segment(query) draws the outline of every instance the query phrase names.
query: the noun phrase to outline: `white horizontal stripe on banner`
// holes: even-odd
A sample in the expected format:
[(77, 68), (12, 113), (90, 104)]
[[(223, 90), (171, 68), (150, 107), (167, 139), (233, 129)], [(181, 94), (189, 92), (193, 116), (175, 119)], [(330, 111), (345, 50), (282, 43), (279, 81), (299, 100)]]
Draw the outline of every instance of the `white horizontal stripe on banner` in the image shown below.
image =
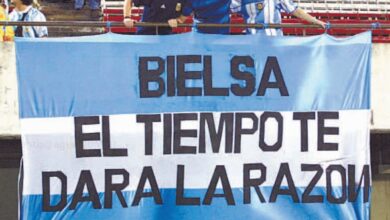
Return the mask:
[[(172, 149), (170, 154), (164, 154), (163, 149), (164, 141), (170, 140), (173, 144), (173, 136), (163, 130), (164, 118), (162, 114), (156, 114), (162, 121), (153, 123), (153, 134), (152, 155), (145, 155), (145, 123), (136, 121), (140, 114), (108, 116), (109, 131), (110, 149), (127, 149), (127, 156), (110, 157), (103, 156), (102, 149), (102, 117), (98, 117), (98, 125), (82, 125), (82, 133), (98, 132), (101, 140), (89, 141), (83, 141), (84, 149), (97, 149), (101, 157), (84, 157), (76, 158), (75, 129), (75, 117), (53, 118), (35, 118), (21, 120), (24, 162), (24, 195), (35, 194), (42, 194), (42, 172), (61, 171), (67, 176), (67, 192), (72, 193), (77, 185), (81, 170), (87, 170), (91, 171), (98, 192), (104, 192), (105, 169), (124, 169), (130, 173), (130, 182), (125, 191), (131, 191), (137, 188), (143, 167), (152, 166), (159, 188), (176, 188), (177, 166), (184, 165), (185, 173), (184, 188), (201, 189), (207, 188), (217, 165), (224, 165), (232, 188), (241, 188), (243, 184), (243, 164), (260, 163), (266, 167), (266, 175), (254, 170), (250, 175), (254, 178), (265, 175), (267, 180), (261, 186), (273, 186), (282, 163), (287, 163), (296, 187), (307, 187), (316, 172), (302, 171), (301, 164), (317, 164), (321, 166), (324, 172), (316, 186), (326, 186), (326, 170), (331, 165), (341, 165), (346, 169), (351, 165), (356, 165), (356, 182), (359, 182), (363, 166), (369, 163), (369, 110), (344, 110), (338, 112), (338, 119), (324, 119), (324, 127), (338, 128), (339, 134), (332, 134), (324, 135), (324, 143), (338, 143), (338, 150), (325, 151), (318, 149), (318, 143), (319, 112), (313, 112), (315, 119), (307, 120), (308, 130), (308, 146), (307, 151), (303, 151), (301, 144), (301, 130), (302, 124), (300, 120), (294, 120), (294, 112), (280, 112), (283, 123), (283, 132), (278, 137), (278, 127), (280, 126), (274, 118), (268, 118), (262, 127), (261, 118), (264, 112), (253, 112), (257, 119), (255, 126), (253, 119), (245, 118), (241, 127), (248, 130), (253, 129), (253, 134), (241, 134), (240, 152), (225, 153), (225, 148), (229, 140), (225, 140), (226, 126), (223, 130), (219, 152), (213, 154), (207, 122), (205, 128), (205, 153), (199, 152), (200, 128), (200, 113), (180, 113), (196, 115), (196, 120), (182, 120), (180, 129), (195, 132), (195, 137), (180, 137), (180, 145), (195, 150), (195, 154), (174, 154)], [(267, 152), (259, 147), (260, 136), (260, 130), (264, 130), (264, 142), (272, 146), (282, 137), (282, 145), (276, 152)], [(332, 176), (332, 185), (336, 187), (341, 185), (340, 173), (334, 172)], [(213, 115), (216, 129), (218, 129), (221, 113), (216, 111)], [(236, 150), (236, 131), (233, 125), (232, 150)], [(57, 179), (53, 178), (52, 194), (60, 192), (60, 186), (54, 184)], [(121, 176), (116, 176), (115, 181), (122, 182)], [(176, 124), (167, 122), (174, 130)], [(233, 118), (236, 126), (237, 113)], [(174, 118), (175, 113), (168, 113)], [(287, 184), (284, 178), (282, 185)], [(222, 187), (220, 182), (217, 187)]]

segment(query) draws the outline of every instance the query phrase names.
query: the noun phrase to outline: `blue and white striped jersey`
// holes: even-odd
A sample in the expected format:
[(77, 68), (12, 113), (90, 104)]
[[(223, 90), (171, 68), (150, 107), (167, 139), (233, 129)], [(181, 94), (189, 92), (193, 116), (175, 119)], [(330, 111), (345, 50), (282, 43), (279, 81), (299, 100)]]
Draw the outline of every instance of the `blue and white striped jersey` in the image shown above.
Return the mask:
[[(10, 13), (9, 18), (10, 21), (22, 21), (23, 14), (27, 12), (27, 14), (23, 20), (24, 21), (42, 21), (42, 22), (46, 21), (46, 19), (44, 15), (37, 9), (32, 7), (33, 6), (29, 6), (25, 11), (18, 11), (15, 9)], [(38, 37), (44, 37), (48, 36), (48, 32), (47, 27), (43, 26), (33, 26), (35, 27), (27, 26), (23, 26), (23, 37), (29, 37), (33, 38)], [(16, 31), (16, 26), (14, 28)]]
[[(246, 22), (250, 24), (259, 23), (273, 24), (282, 23), (281, 12), (282, 10), (288, 13), (292, 13), (299, 7), (291, 0), (232, 0), (231, 9), (232, 12), (237, 12), (242, 14)], [(279, 36), (283, 35), (281, 29), (265, 29), (265, 34), (272, 36)], [(252, 34), (264, 31), (262, 30), (252, 28), (247, 31)]]

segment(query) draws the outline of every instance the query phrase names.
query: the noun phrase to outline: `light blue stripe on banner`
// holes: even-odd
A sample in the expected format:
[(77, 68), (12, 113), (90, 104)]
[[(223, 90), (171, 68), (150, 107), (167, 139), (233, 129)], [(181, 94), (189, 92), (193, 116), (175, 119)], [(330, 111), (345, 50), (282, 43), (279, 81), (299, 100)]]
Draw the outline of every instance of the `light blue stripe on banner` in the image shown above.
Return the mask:
[[(16, 43), (20, 112), (21, 118), (38, 117), (55, 117), (170, 112), (209, 111), (298, 111), (364, 109), (369, 109), (370, 105), (369, 97), (371, 42), (371, 33), (367, 32), (347, 39), (338, 39), (325, 35), (310, 37), (266, 37), (261, 35), (233, 36), (210, 35), (193, 33), (170, 36), (125, 36), (110, 34), (89, 37), (50, 39), (19, 39)], [(160, 56), (165, 62), (168, 55), (212, 55), (212, 72), (213, 86), (230, 88), (233, 83), (245, 86), (244, 81), (235, 79), (231, 76), (231, 59), (235, 56), (249, 56), (253, 58), (255, 67), (244, 69), (255, 76), (254, 89), (250, 96), (236, 96), (229, 90), (229, 96), (181, 96), (168, 97), (167, 93), (157, 98), (140, 98), (139, 73), (138, 63), (139, 57), (152, 56)], [(268, 89), (264, 96), (256, 96), (267, 58), (276, 56), (289, 96), (281, 96), (279, 89)], [(186, 87), (203, 87), (203, 79), (187, 80)], [(203, 64), (186, 64), (186, 71), (203, 71)], [(165, 71), (161, 76), (166, 83), (167, 75)], [(274, 73), (269, 81), (274, 81)], [(156, 84), (150, 84), (151, 90)], [(176, 65), (172, 69), (177, 70)]]
[[(179, 206), (175, 205), (176, 194), (175, 189), (162, 189), (161, 194), (164, 205), (156, 205), (152, 198), (143, 198), (138, 206), (130, 206), (134, 196), (134, 192), (129, 192), (125, 193), (125, 198), (128, 204), (128, 208), (123, 208), (115, 193), (113, 196), (113, 209), (93, 209), (90, 202), (85, 202), (78, 205), (75, 210), (70, 211), (66, 208), (60, 212), (41, 212), (42, 208), (42, 195), (35, 195), (23, 196), (23, 207), (28, 207), (22, 210), (22, 219), (78, 219), (82, 220), (89, 219), (171, 219), (169, 220), (219, 219), (230, 220), (243, 219), (247, 220), (254, 219), (267, 219), (281, 220), (292, 219), (296, 220), (305, 219), (369, 219), (370, 204), (363, 202), (363, 194), (361, 189), (356, 201), (342, 204), (332, 204), (326, 201), (326, 189), (321, 187), (316, 187), (310, 195), (324, 195), (325, 199), (324, 203), (293, 203), (291, 196), (281, 195), (277, 197), (276, 203), (261, 203), (258, 198), (254, 190), (252, 190), (252, 200), (251, 204), (243, 204), (243, 189), (233, 189), (233, 193), (236, 205), (232, 206), (228, 206), (224, 198), (213, 198), (211, 205), (189, 206)], [(185, 190), (185, 197), (201, 197), (201, 201), (206, 193), (206, 189), (192, 189), (190, 190)], [(267, 187), (262, 187), (261, 190), (267, 202), (273, 188)], [(341, 188), (334, 187), (333, 192), (336, 197), (341, 195)], [(297, 188), (299, 198), (301, 198), (304, 188)], [(104, 203), (104, 198), (103, 193), (99, 194), (102, 205)], [(51, 196), (52, 201), (58, 201), (59, 196)], [(68, 196), (68, 208), (70, 203), (72, 196)], [(217, 191), (217, 193), (222, 193), (222, 191)]]

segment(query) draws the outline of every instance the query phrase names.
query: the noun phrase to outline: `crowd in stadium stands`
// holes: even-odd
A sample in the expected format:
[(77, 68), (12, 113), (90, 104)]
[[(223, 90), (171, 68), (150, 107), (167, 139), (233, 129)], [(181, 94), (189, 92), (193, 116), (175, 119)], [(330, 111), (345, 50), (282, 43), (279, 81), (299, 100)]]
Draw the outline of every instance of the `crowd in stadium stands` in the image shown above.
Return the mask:
[[(45, 22), (46, 20), (45, 15), (38, 10), (39, 5), (34, 4), (38, 4), (32, 0), (11, 0), (12, 4), (13, 4), (14, 8), (11, 13), (7, 14), (8, 10), (8, 5), (6, 0), (2, 2), (1, 10), (4, 16), (0, 16), (0, 20), (17, 21), (26, 21)], [(14, 27), (10, 26), (5, 27), (1, 27), (2, 32), (3, 40), (12, 40), (13, 36), (22, 37), (38, 38), (43, 37), (48, 37), (48, 32), (47, 27), (43, 26), (16, 26)]]
[[(292, 0), (201, 0), (126, 0), (123, 8), (124, 20), (124, 25), (130, 28), (134, 26), (134, 21), (131, 17), (131, 8), (134, 6), (138, 7), (143, 5), (144, 9), (142, 19), (143, 22), (168, 22), (171, 27), (177, 27), (178, 23), (184, 23), (188, 16), (193, 16), (195, 23), (207, 23), (230, 24), (230, 12), (240, 13), (248, 24), (263, 23), (271, 24), (276, 23), (281, 23), (281, 12), (282, 10), (295, 16), (325, 28), (326, 24), (322, 21), (316, 19), (297, 6)], [(144, 27), (138, 29), (137, 34), (168, 34), (172, 33), (172, 28), (164, 28)], [(252, 28), (247, 30), (247, 33), (255, 34), (256, 33), (263, 33), (270, 36), (277, 36), (284, 35), (280, 29), (256, 29)], [(215, 28), (195, 28), (197, 32), (204, 33), (225, 34), (229, 34), (229, 28), (225, 27)]]
[[(179, 23), (184, 23), (189, 16), (192, 16), (195, 24), (201, 23), (230, 24), (230, 12), (242, 14), (245, 22), (250, 24), (261, 23), (265, 23), (269, 24), (282, 22), (281, 15), (281, 11), (284, 11), (309, 22), (316, 24), (325, 28), (325, 23), (313, 17), (302, 10), (291, 0), (125, 0), (123, 8), (124, 18), (123, 22), (125, 26), (130, 28), (134, 26), (134, 21), (131, 17), (132, 6), (143, 7), (142, 22), (168, 22), (170, 27), (139, 27), (136, 33), (145, 35), (162, 34), (172, 34), (172, 27), (177, 27)], [(6, 0), (2, 0), (3, 4), (0, 19), (12, 21), (46, 21), (45, 17), (35, 6), (33, 8), (34, 0), (11, 0), (14, 6), (14, 10), (7, 16), (8, 5)], [(40, 27), (18, 26), (13, 28), (14, 35), (20, 37), (44, 37), (48, 36), (47, 27)], [(229, 27), (221, 27), (217, 28), (213, 27), (198, 27), (195, 25), (194, 30), (201, 33), (225, 34), (229, 33)], [(246, 32), (251, 34), (262, 33), (272, 36), (284, 35), (280, 29), (259, 29), (249, 28)], [(90, 10), (100, 11), (100, 0), (88, 0)], [(75, 9), (83, 9), (86, 0), (75, 0)], [(7, 33), (12, 31), (3, 27), (1, 32), (3, 37)]]

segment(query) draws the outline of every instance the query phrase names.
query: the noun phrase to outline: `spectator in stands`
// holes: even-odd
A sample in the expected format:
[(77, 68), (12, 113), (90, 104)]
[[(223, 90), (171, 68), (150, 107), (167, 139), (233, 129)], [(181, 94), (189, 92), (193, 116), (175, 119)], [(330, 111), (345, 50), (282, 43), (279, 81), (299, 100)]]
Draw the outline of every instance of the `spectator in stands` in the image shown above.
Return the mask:
[[(229, 5), (230, 7), (231, 0), (187, 0), (185, 5), (183, 9), (183, 15), (174, 20), (170, 20), (169, 22), (171, 26), (175, 27), (179, 23), (183, 23), (186, 19), (187, 16), (194, 16), (194, 23), (205, 23), (230, 24), (230, 10)], [(229, 27), (224, 27), (214, 28), (216, 27), (211, 28), (197, 27), (195, 31), (202, 33), (221, 34), (229, 34)]]
[[(123, 21), (125, 26), (130, 28), (134, 26), (134, 21), (131, 17), (131, 10), (134, 4), (135, 7), (143, 6), (144, 8), (142, 19), (143, 22), (168, 22), (168, 20), (179, 17), (182, 12), (182, 8), (186, 0), (133, 0), (126, 0), (123, 9), (124, 19)], [(172, 34), (172, 27), (138, 27), (137, 34), (148, 35), (154, 35), (158, 34), (161, 35)]]
[[(15, 6), (14, 10), (10, 13), (9, 17), (10, 21), (31, 21), (42, 22), (46, 21), (45, 16), (37, 9), (32, 7), (33, 0), (12, 0), (12, 2)], [(40, 37), (47, 37), (48, 35), (47, 27), (43, 26), (18, 26), (14, 28), (15, 36), (20, 37), (29, 37), (33, 38)]]
[[(0, 41), (10, 41), (12, 40), (14, 35), (13, 30), (11, 26), (0, 26)], [(0, 0), (0, 21), (7, 21), (8, 19), (8, 14), (7, 9), (8, 9), (7, 5)]]
[[(297, 17), (307, 21), (311, 23), (319, 25), (323, 28), (325, 28), (326, 24), (310, 15), (300, 8), (291, 0), (232, 0), (231, 9), (232, 12), (238, 12), (242, 14), (246, 23), (251, 24), (260, 23), (271, 24), (275, 24), (282, 23), (281, 14), (282, 10)], [(248, 28), (247, 33), (255, 34), (260, 32), (270, 36), (282, 36), (283, 34), (282, 29), (272, 29), (268, 28), (264, 30), (262, 29)]]
[(5, 13), (6, 11), (8, 15), (9, 6), (8, 1), (9, 0), (0, 0), (0, 5), (5, 11)]

